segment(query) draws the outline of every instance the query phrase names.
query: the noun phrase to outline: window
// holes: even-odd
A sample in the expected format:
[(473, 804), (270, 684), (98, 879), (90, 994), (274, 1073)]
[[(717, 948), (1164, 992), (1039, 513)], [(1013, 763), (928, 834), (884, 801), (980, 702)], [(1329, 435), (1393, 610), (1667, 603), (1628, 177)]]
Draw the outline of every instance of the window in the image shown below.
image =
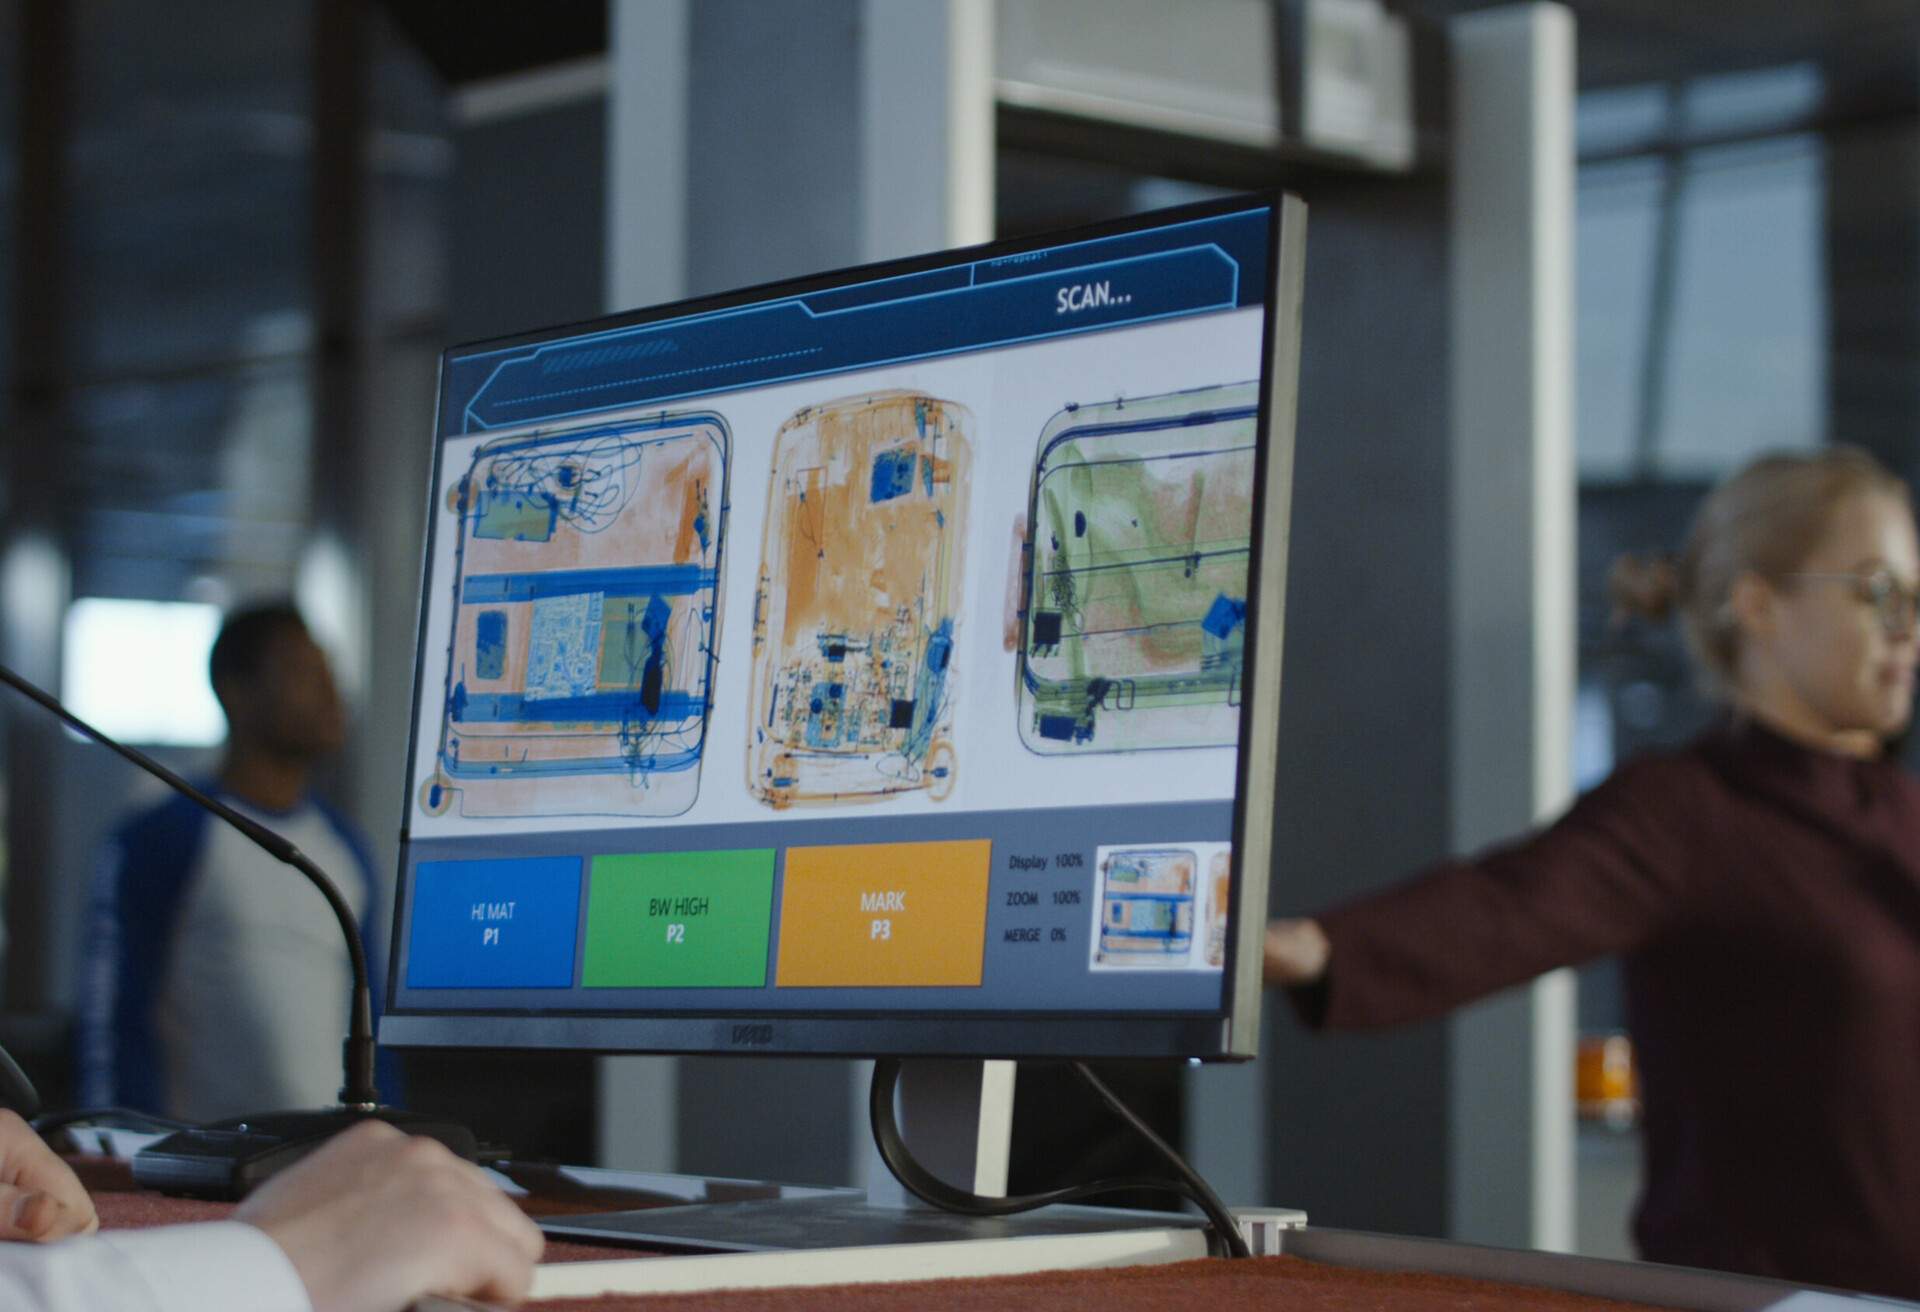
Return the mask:
[(221, 742), (226, 722), (208, 682), (207, 660), (220, 623), (219, 607), (197, 602), (165, 602), (89, 597), (72, 602), (64, 622), (62, 697), (75, 714), (114, 738), (145, 745), (205, 747)]

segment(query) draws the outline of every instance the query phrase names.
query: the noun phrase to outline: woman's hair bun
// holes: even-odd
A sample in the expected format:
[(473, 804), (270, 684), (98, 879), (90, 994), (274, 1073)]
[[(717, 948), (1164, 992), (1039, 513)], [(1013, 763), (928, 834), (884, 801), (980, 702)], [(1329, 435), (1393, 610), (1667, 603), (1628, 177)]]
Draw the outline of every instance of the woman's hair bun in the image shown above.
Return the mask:
[(1676, 609), (1679, 598), (1679, 573), (1674, 557), (1666, 553), (1629, 553), (1616, 558), (1609, 570), (1608, 587), (1613, 622), (1617, 627), (1632, 617), (1658, 622), (1668, 619)]

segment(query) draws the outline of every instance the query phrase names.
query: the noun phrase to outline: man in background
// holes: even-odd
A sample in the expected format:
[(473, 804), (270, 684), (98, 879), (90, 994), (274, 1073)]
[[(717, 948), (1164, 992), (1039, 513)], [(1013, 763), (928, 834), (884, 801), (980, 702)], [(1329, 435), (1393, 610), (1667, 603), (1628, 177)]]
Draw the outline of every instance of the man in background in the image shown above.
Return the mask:
[[(183, 795), (170, 797), (118, 826), (97, 861), (81, 955), (78, 1028), (79, 1098), (83, 1106), (125, 1106), (195, 1121), (337, 1102), (351, 976), (339, 928), (321, 894), (308, 881)], [(326, 658), (293, 605), (274, 601), (237, 610), (225, 620), (209, 656), (210, 679), (230, 726), (224, 761), (209, 791), (295, 844), (332, 878), (364, 928), (376, 886), (365, 845), (353, 828), (310, 793), (315, 768), (343, 745), (346, 716)]]

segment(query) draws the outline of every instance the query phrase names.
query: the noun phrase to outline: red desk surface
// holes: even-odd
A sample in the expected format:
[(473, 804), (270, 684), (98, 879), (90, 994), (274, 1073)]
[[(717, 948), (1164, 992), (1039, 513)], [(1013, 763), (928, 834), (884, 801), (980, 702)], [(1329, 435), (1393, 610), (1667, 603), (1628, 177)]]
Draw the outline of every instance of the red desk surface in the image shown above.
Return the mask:
[[(1217, 1312), (1238, 1308), (1285, 1308), (1311, 1312), (1508, 1312), (1539, 1308), (1548, 1312), (1644, 1312), (1645, 1305), (1450, 1276), (1362, 1271), (1287, 1257), (1234, 1261), (1194, 1261), (1140, 1267), (977, 1279), (661, 1295), (625, 1295), (541, 1301), (525, 1307), (567, 1312), (790, 1312), (804, 1308), (830, 1308), (837, 1312), (979, 1312), (1023, 1306), (1042, 1312)], [(85, 1171), (104, 1228), (132, 1228), (222, 1219), (231, 1212), (231, 1204), (200, 1202), (130, 1191), (123, 1173), (97, 1168)], [(634, 1250), (550, 1241), (544, 1260), (550, 1262), (649, 1257)], [(522, 1202), (531, 1215), (581, 1209), (565, 1205), (545, 1206), (536, 1196)]]

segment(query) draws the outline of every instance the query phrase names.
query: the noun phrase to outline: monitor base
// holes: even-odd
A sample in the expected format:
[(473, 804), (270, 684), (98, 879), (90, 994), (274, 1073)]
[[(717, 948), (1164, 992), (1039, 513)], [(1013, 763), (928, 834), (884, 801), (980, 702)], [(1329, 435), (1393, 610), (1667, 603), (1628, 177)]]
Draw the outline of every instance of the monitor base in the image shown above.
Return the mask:
[(1065, 1205), (1003, 1217), (965, 1216), (915, 1204), (895, 1205), (842, 1196), (793, 1199), (764, 1199), (548, 1218), (539, 1223), (550, 1239), (681, 1252), (720, 1253), (787, 1252), (820, 1249), (867, 1248), (1144, 1231), (1189, 1230), (1200, 1239), (1194, 1257), (1204, 1254), (1204, 1220), (1175, 1213), (1139, 1212)]

